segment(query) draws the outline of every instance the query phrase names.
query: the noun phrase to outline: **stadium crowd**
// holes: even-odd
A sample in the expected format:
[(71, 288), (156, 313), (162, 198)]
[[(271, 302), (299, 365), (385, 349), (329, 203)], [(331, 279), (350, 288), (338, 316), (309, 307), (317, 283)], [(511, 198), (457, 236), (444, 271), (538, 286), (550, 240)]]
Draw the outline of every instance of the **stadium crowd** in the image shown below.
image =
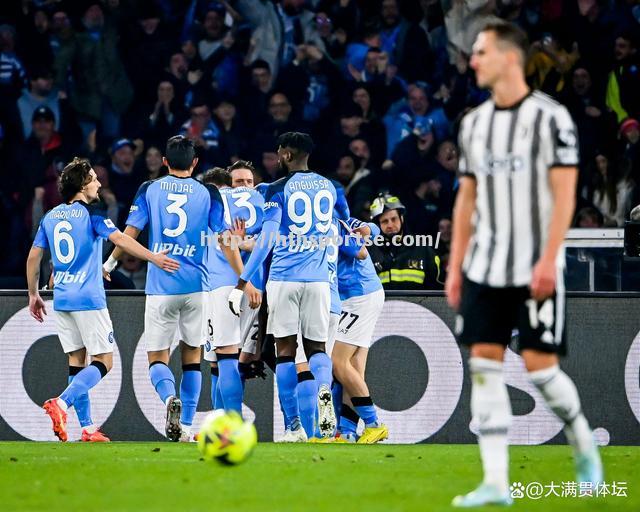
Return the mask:
[[(161, 161), (166, 138), (181, 133), (195, 140), (200, 161), (196, 174), (243, 159), (255, 162), (255, 184), (280, 178), (275, 140), (284, 131), (310, 132), (316, 144), (310, 167), (343, 184), (353, 216), (369, 220), (372, 205), (380, 194), (403, 205), (380, 221), (383, 234), (390, 237), (403, 233), (440, 235), (440, 247), (426, 256), (380, 250), (371, 255), (386, 288), (441, 288), (444, 281), (458, 162), (457, 129), (462, 115), (485, 99), (488, 93), (477, 88), (468, 61), (476, 29), (498, 17), (515, 22), (528, 32), (532, 44), (526, 71), (530, 85), (549, 94), (568, 107), (577, 126), (581, 159), (575, 227), (622, 226), (640, 193), (640, 77), (640, 2), (633, 0), (233, 0), (214, 2), (206, 0), (26, 0), (1, 3), (0, 14), (0, 223), (0, 278), (4, 287), (23, 287), (24, 261), (43, 213), (62, 202), (56, 186), (60, 170), (75, 156), (89, 157), (102, 185), (100, 195), (111, 219), (121, 229), (140, 183), (166, 173)], [(123, 286), (141, 288), (145, 280), (141, 261), (126, 256), (119, 270), (128, 277)], [(399, 258), (407, 269), (422, 270), (423, 277), (394, 282), (389, 267)]]

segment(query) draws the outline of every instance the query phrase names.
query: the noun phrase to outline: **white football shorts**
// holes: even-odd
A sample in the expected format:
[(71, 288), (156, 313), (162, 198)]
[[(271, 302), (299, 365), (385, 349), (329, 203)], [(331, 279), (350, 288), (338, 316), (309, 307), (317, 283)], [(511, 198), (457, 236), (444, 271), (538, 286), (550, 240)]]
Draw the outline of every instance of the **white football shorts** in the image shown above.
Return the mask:
[(179, 330), (180, 340), (192, 347), (199, 347), (204, 344), (207, 338), (208, 300), (208, 292), (195, 292), (190, 294), (168, 295), (150, 295), (146, 296), (145, 313), (145, 327), (144, 338), (147, 351), (156, 351), (169, 349), (176, 336), (176, 330)]
[(114, 340), (113, 326), (107, 308), (97, 310), (75, 311), (55, 311), (55, 316), (58, 334), (63, 350), (66, 354), (86, 347), (88, 354), (92, 356), (100, 354), (113, 352)]
[(328, 282), (304, 282), (268, 281), (267, 285), (268, 315), (267, 332), (273, 334), (276, 339), (299, 334), (312, 341), (326, 342), (329, 325), (330, 307), (330, 288)]
[(342, 301), (342, 313), (339, 320), (337, 331), (335, 337), (336, 341), (365, 348), (369, 348), (377, 320), (383, 308), (385, 300), (384, 290), (378, 290), (372, 293), (347, 299)]

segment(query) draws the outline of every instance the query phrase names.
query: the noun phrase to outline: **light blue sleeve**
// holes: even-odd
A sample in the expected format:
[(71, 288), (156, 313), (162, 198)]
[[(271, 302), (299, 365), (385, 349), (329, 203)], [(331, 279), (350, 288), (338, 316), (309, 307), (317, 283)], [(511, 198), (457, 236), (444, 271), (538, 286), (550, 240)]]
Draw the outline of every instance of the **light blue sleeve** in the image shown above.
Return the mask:
[(35, 238), (33, 242), (33, 246), (38, 247), (44, 249), (48, 249), (49, 247), (48, 241), (45, 230), (43, 226), (43, 218), (40, 222)]
[(273, 220), (266, 220), (263, 224), (261, 233), (257, 240), (255, 245), (240, 277), (243, 281), (250, 281), (252, 276), (260, 269), (275, 244), (275, 239), (280, 227), (280, 223)]

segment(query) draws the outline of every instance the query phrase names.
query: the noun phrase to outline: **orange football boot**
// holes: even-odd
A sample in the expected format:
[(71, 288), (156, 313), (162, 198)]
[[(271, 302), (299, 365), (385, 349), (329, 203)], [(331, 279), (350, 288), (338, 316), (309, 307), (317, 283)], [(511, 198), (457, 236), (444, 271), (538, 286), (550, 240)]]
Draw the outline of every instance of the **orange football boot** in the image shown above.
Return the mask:
[(103, 433), (99, 429), (92, 433), (89, 433), (86, 429), (83, 429), (82, 432), (81, 442), (110, 442), (110, 439)]
[(68, 438), (66, 430), (67, 414), (58, 404), (56, 397), (48, 400), (44, 403), (43, 408), (52, 420), (54, 433), (62, 442), (66, 442)]

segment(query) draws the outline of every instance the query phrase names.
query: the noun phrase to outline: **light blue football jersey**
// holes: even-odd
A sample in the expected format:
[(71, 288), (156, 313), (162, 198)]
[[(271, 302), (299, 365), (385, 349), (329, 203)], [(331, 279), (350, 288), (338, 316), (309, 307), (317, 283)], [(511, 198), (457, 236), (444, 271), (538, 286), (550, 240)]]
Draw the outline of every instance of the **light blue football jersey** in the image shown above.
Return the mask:
[[(224, 207), (224, 216), (225, 226), (230, 227), (235, 219), (241, 219), (245, 221), (246, 236), (255, 236), (259, 235), (262, 225), (264, 202), (264, 198), (258, 191), (245, 187), (231, 188), (227, 187), (219, 190)], [(209, 254), (208, 259), (209, 279), (211, 290), (226, 286), (236, 286), (238, 277), (217, 243), (208, 247)], [(252, 276), (251, 281), (256, 288), (263, 290), (263, 271), (259, 270)], [(244, 263), (249, 259), (251, 252), (241, 251), (241, 255)]]
[(341, 224), (339, 224), (340, 234), (343, 238), (343, 244), (339, 247), (338, 264), (338, 284), (340, 299), (343, 301), (353, 297), (361, 296), (369, 294), (383, 288), (372, 261), (370, 255), (367, 255), (366, 259), (360, 260), (355, 257), (362, 244), (362, 238), (359, 243), (357, 238), (351, 235), (349, 231)]
[(145, 291), (147, 295), (173, 295), (207, 291), (209, 287), (208, 269), (206, 264), (209, 230), (215, 233), (221, 232), (225, 229), (224, 220), (224, 206), (218, 189), (212, 185), (205, 185), (192, 178), (180, 178), (170, 174), (161, 178), (143, 183), (139, 189), (130, 210), (127, 224), (141, 230), (149, 223), (149, 248), (154, 252), (169, 249), (168, 256), (180, 262), (180, 267), (175, 273), (168, 273), (152, 265), (148, 266), (146, 286)]
[(83, 202), (77, 201), (70, 204), (62, 204), (49, 211), (41, 220), (33, 245), (44, 249), (51, 248), (54, 276), (54, 310), (67, 311), (99, 310), (107, 307), (102, 275), (102, 239), (107, 238), (117, 230), (111, 220), (106, 217), (106, 213)]
[(293, 243), (275, 243), (269, 276), (269, 280), (300, 282), (329, 282), (327, 248), (318, 243), (300, 243), (301, 236), (319, 241), (321, 237), (327, 237), (335, 211), (337, 217), (346, 220), (349, 215), (348, 207), (343, 195), (339, 196), (333, 183), (328, 179), (312, 171), (297, 171), (271, 184), (265, 195), (265, 213), (264, 222), (274, 220), (280, 223), (279, 233), (281, 237), (293, 241)]

